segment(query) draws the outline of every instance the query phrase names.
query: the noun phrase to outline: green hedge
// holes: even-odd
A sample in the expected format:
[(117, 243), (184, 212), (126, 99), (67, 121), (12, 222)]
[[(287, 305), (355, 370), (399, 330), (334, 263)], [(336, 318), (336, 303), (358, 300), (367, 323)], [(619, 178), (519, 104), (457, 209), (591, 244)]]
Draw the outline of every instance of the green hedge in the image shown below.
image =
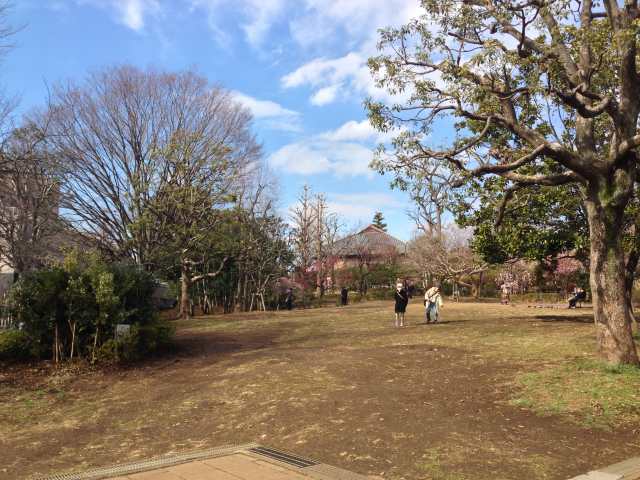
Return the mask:
[(133, 265), (108, 263), (96, 253), (82, 253), (75, 251), (68, 255), (60, 265), (25, 274), (11, 290), (8, 300), (17, 324), (21, 325), (26, 336), (31, 354), (38, 358), (52, 358), (57, 361), (73, 358), (85, 358), (94, 361), (108, 358), (109, 345), (115, 342), (115, 329), (117, 324), (131, 325), (130, 334), (126, 339), (119, 339), (124, 359), (135, 359), (146, 355), (168, 344), (173, 332), (166, 320), (160, 319), (153, 304), (153, 293), (157, 283), (150, 274)]
[(18, 330), (6, 330), (4, 331), (0, 331), (0, 360), (25, 360), (32, 357), (31, 345), (29, 337), (26, 332)]

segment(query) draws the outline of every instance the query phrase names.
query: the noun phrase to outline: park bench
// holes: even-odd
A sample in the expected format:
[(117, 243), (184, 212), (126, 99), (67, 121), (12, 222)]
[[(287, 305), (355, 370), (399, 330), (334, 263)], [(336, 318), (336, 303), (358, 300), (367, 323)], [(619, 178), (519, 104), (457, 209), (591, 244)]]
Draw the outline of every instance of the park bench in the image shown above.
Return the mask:
[[(569, 307), (567, 306), (568, 302), (564, 303), (541, 303), (527, 304), (527, 308), (535, 308), (556, 309), (563, 309), (565, 310)], [(580, 308), (586, 307), (590, 307), (591, 304), (584, 303), (580, 303)]]

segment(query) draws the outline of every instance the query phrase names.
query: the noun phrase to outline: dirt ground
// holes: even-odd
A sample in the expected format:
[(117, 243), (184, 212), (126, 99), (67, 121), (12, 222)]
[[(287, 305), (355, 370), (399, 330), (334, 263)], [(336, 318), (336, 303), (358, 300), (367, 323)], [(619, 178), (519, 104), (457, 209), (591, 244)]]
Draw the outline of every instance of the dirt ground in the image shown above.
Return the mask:
[[(371, 302), (340, 308), (214, 316), (177, 323), (176, 351), (137, 366), (104, 372), (68, 368), (56, 371), (48, 364), (25, 367), (3, 366), (0, 375), (0, 477), (10, 480), (78, 470), (176, 452), (239, 443), (258, 442), (361, 473), (396, 479), (563, 479), (640, 454), (640, 426), (636, 416), (611, 417), (606, 425), (590, 425), (579, 412), (566, 408), (542, 412), (520, 401), (522, 376), (593, 358), (593, 325), (589, 323), (589, 312), (533, 309), (491, 304), (446, 304), (442, 324), (421, 326), (423, 308), (418, 302), (409, 306), (407, 328), (392, 328), (392, 306), (387, 302)], [(627, 410), (640, 413), (639, 401)], [(563, 378), (551, 376), (562, 388)]]

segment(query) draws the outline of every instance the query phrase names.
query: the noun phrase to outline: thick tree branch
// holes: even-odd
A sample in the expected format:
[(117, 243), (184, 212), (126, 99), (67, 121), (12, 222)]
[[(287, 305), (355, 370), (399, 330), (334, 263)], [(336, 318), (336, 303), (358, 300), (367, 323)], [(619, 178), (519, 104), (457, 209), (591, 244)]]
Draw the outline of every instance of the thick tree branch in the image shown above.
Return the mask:
[(213, 278), (219, 275), (222, 270), (224, 267), (228, 258), (229, 257), (224, 257), (220, 264), (218, 269), (215, 272), (211, 272), (195, 276), (190, 279), (191, 282), (196, 282), (204, 278)]
[(564, 185), (566, 184), (580, 182), (581, 180), (579, 176), (573, 172), (559, 174), (545, 175), (526, 175), (513, 172), (506, 172), (499, 175), (518, 184), (523, 185), (534, 185), (553, 186)]
[[(554, 88), (552, 90), (565, 104), (574, 108), (584, 118), (594, 118), (609, 110), (610, 112), (610, 107), (615, 103), (613, 97), (607, 96), (594, 105), (590, 105), (581, 100), (580, 99), (577, 92), (580, 91), (580, 95), (585, 96), (578, 87), (570, 93), (563, 92)], [(612, 111), (611, 113), (616, 113)]]
[(515, 192), (524, 187), (521, 185), (515, 185), (509, 187), (505, 190), (504, 195), (499, 204), (498, 207), (496, 218), (494, 223), (494, 227), (497, 228), (500, 226), (504, 218), (506, 207), (513, 197)]
[(640, 133), (622, 142), (619, 146), (617, 153), (616, 160), (626, 156), (630, 151), (640, 146)]

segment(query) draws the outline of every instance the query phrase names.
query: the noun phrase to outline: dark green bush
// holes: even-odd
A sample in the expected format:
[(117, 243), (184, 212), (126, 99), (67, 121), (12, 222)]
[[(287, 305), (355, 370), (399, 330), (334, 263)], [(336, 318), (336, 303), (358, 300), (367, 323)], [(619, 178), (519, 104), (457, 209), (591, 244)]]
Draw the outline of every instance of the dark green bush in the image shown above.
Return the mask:
[(26, 332), (19, 330), (7, 330), (5, 331), (0, 331), (0, 360), (24, 360), (32, 357), (31, 346), (29, 336)]
[(95, 253), (84, 254), (74, 251), (69, 254), (61, 265), (26, 274), (21, 279), (11, 291), (10, 304), (18, 323), (22, 323), (29, 340), (30, 350), (37, 358), (52, 357), (57, 361), (66, 358), (85, 358), (95, 361), (109, 357), (110, 343), (114, 341), (116, 324), (131, 324), (131, 345), (126, 355), (130, 359), (140, 358), (167, 344), (171, 338), (172, 330), (166, 321), (160, 319), (153, 304), (153, 293), (157, 283), (150, 274), (133, 265), (125, 264), (108, 264)]
[(129, 334), (118, 339), (109, 339), (100, 346), (96, 353), (96, 362), (105, 364), (114, 363), (121, 361), (130, 362), (139, 360), (155, 352), (164, 350), (171, 345), (174, 332), (174, 327), (164, 320), (158, 319), (150, 324), (142, 325), (133, 325)]
[(60, 268), (52, 268), (23, 275), (20, 280), (12, 289), (10, 293), (9, 303), (14, 312), (16, 323), (22, 323), (24, 331), (28, 335), (31, 352), (37, 357), (49, 356), (52, 351), (52, 340), (56, 325), (60, 325), (64, 320), (65, 310), (62, 298), (68, 278), (67, 274)]
[(124, 359), (129, 360), (136, 360), (157, 351), (165, 349), (170, 346), (174, 332), (174, 327), (167, 322), (159, 319), (157, 319), (150, 323), (143, 325), (136, 325), (132, 330), (131, 334), (125, 338), (129, 348), (124, 350)]

